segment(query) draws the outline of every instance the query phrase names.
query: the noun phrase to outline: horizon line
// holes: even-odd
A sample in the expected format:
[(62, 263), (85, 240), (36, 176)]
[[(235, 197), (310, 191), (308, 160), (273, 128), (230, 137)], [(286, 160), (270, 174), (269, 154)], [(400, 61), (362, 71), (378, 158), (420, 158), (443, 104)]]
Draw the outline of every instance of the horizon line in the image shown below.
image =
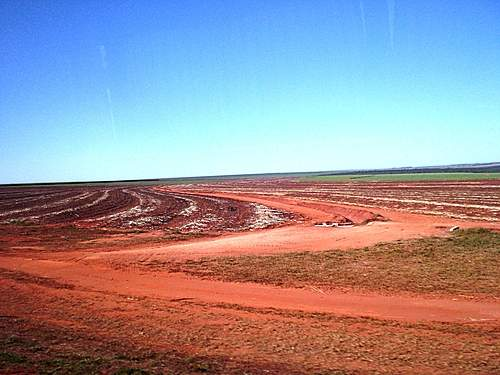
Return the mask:
[[(269, 176), (281, 176), (285, 175), (294, 176), (306, 175), (331, 174), (341, 175), (350, 173), (393, 172), (398, 172), (413, 171), (413, 173), (426, 173), (426, 171), (419, 171), (423, 169), (433, 171), (431, 170), (440, 168), (453, 170), (444, 172), (445, 173), (451, 173), (454, 169), (467, 168), (480, 169), (480, 168), (500, 166), (500, 160), (495, 162), (450, 164), (442, 165), (420, 166), (408, 166), (384, 168), (356, 169), (325, 170), (317, 171), (273, 172), (233, 174), (190, 176), (149, 178), (135, 179), (99, 180), (73, 181), (58, 181), (1, 183), (0, 187), (32, 186), (47, 185), (76, 185), (99, 184), (113, 183), (117, 184), (124, 183), (147, 182), (156, 182), (182, 180), (224, 179), (236, 179), (248, 177)], [(471, 173), (480, 173), (485, 171), (467, 171)]]

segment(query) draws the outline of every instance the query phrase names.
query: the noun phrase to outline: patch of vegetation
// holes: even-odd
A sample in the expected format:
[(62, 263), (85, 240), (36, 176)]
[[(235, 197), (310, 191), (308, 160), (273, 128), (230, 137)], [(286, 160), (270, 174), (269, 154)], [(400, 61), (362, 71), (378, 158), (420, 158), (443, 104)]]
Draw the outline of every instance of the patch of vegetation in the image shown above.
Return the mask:
[(477, 180), (500, 179), (500, 173), (496, 172), (489, 173), (485, 172), (469, 173), (465, 172), (461, 173), (451, 172), (440, 172), (436, 173), (399, 173), (363, 174), (340, 175), (318, 176), (307, 177), (298, 181), (342, 182), (406, 182), (427, 181), (464, 181)]
[(22, 224), (0, 224), (0, 251), (8, 251), (14, 248), (17, 252), (22, 248), (27, 248), (34, 247), (49, 250), (60, 250), (63, 244), (66, 251), (69, 248), (77, 248), (80, 246), (85, 246), (86, 242), (107, 236), (124, 233), (123, 231), (112, 229), (90, 228), (82, 228), (72, 225), (55, 225), (49, 226), (27, 223)]
[(39, 370), (41, 374), (82, 374), (80, 375), (89, 374), (95, 374), (100, 373), (104, 360), (100, 358), (81, 357), (73, 356), (75, 357), (70, 357), (51, 359), (40, 361), (39, 366)]
[(184, 241), (197, 238), (205, 237), (209, 235), (214, 235), (214, 233), (190, 232), (183, 232), (178, 229), (169, 230), (165, 230), (163, 238), (163, 240), (172, 241)]
[(250, 256), (207, 258), (176, 263), (155, 263), (152, 267), (162, 267), (177, 272), (184, 272), (195, 276), (240, 282), (253, 282), (288, 287), (300, 287), (313, 286), (329, 289), (339, 288), (378, 291), (404, 292), (486, 296), (500, 297), (500, 233), (482, 229), (457, 230), (451, 237), (443, 238), (436, 237), (379, 244), (374, 246), (351, 250), (335, 250), (320, 252), (302, 252), (265, 256)]
[(27, 359), (23, 356), (19, 355), (18, 354), (6, 351), (2, 351), (1, 353), (0, 351), (0, 368), (1, 368), (3, 364), (18, 364), (25, 363)]
[(142, 369), (134, 368), (121, 368), (115, 372), (114, 375), (145, 375), (149, 374), (149, 372)]
[(130, 247), (149, 244), (161, 244), (166, 242), (181, 241), (210, 236), (217, 236), (218, 232), (206, 232), (194, 233), (171, 229), (165, 229), (163, 235), (144, 235), (148, 230), (137, 228), (130, 229), (108, 228), (89, 228), (72, 225), (42, 225), (26, 223), (22, 224), (0, 224), (0, 253), (17, 253), (21, 251), (36, 252), (86, 250), (93, 250), (103, 248), (109, 251), (115, 248), (122, 250), (125, 246)]

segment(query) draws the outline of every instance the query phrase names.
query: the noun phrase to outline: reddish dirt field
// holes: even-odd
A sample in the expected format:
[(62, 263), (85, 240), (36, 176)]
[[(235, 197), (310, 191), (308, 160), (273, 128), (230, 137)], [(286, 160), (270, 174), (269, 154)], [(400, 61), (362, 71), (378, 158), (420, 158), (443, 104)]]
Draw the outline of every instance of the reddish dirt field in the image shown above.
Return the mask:
[(455, 218), (493, 222), (500, 222), (500, 180), (480, 181), (409, 182), (365, 182), (361, 183), (347, 182), (330, 182), (326, 183), (314, 182), (300, 182), (290, 179), (272, 180), (241, 180), (208, 185), (199, 184), (185, 187), (192, 191), (202, 191), (207, 189), (211, 191), (265, 194), (269, 194), (287, 197), (296, 197), (313, 201), (327, 201), (369, 208), (386, 208), (394, 210)]
[[(155, 268), (146, 265), (213, 257), (280, 254), (298, 251), (314, 252), (335, 249), (344, 251), (386, 242), (433, 236), (448, 236), (452, 226), (500, 228), (500, 181), (481, 182), (324, 184), (283, 180), (242, 180), (198, 185), (0, 189), (0, 328), (4, 347), (14, 349), (0, 353), (0, 373), (35, 373), (54, 368), (49, 359), (63, 358), (70, 364), (59, 364), (61, 373), (94, 371), (108, 373), (140, 367), (154, 373), (376, 373), (500, 373), (498, 345), (500, 303), (496, 297), (479, 299), (457, 295), (441, 296), (400, 293), (381, 293), (309, 288), (284, 288), (267, 285), (209, 280)], [(31, 350), (35, 342), (41, 350)]]
[(188, 194), (184, 192), (176, 192), (148, 187), (134, 187), (90, 188), (4, 189), (0, 191), (0, 223), (6, 224), (13, 223), (49, 225), (50, 224), (73, 224), (80, 227), (94, 227), (150, 229), (172, 229), (183, 232), (211, 232), (234, 231), (273, 226), (289, 220), (293, 216), (250, 202), (244, 202), (237, 200)]

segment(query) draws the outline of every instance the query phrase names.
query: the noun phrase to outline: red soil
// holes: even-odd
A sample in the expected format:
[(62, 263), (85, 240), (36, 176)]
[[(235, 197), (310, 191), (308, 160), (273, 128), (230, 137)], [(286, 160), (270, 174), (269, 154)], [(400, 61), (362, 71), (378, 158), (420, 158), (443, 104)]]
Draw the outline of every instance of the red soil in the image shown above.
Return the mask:
[[(184, 232), (218, 232), (244, 230), (256, 227), (272, 227), (292, 219), (294, 215), (284, 212), (265, 212), (265, 208), (259, 207), (260, 211), (253, 204), (231, 199), (205, 197), (184, 192), (176, 192), (150, 187), (85, 187), (69, 188), (31, 188), (26, 190), (6, 189), (0, 190), (0, 223), (64, 224), (71, 224), (83, 227), (97, 227), (178, 230)], [(264, 220), (258, 222), (259, 216), (267, 215)]]
[(437, 182), (413, 182), (409, 183), (393, 182), (364, 182), (360, 183), (348, 182), (300, 182), (288, 179), (277, 179), (275, 180), (243, 180), (223, 182), (211, 185), (197, 185), (183, 187), (193, 191), (202, 191), (208, 188), (213, 191), (268, 194), (322, 201), (328, 201), (370, 208), (388, 208), (394, 210), (473, 220), (500, 222), (500, 180), (461, 182), (457, 181)]
[[(335, 203), (317, 196), (322, 201), (309, 201), (310, 190), (303, 194), (297, 191), (286, 196), (276, 194), (279, 189), (297, 188), (284, 182), (271, 192), (270, 184), (232, 186), (229, 192), (226, 185), (191, 187), (178, 187), (87, 189), (63, 190), (51, 189), (42, 194), (37, 190), (22, 191), (8, 190), (0, 193), (0, 219), (30, 219), (42, 224), (55, 223), (72, 223), (83, 226), (127, 227), (132, 220), (141, 228), (181, 228), (190, 222), (202, 222), (205, 217), (215, 218), (203, 230), (218, 231), (221, 235), (215, 238), (200, 238), (180, 243), (169, 243), (165, 245), (142, 245), (110, 251), (101, 249), (53, 253), (34, 250), (17, 254), (0, 256), (0, 268), (50, 280), (61, 285), (71, 285), (81, 296), (99, 304), (99, 298), (93, 298), (94, 294), (143, 298), (149, 301), (186, 299), (211, 304), (232, 304), (254, 308), (270, 308), (415, 322), (421, 321), (464, 322), (498, 321), (500, 317), (500, 306), (499, 302), (471, 301), (442, 297), (342, 293), (332, 291), (288, 289), (247, 283), (243, 284), (203, 280), (183, 275), (141, 270), (135, 266), (145, 262), (194, 258), (205, 256), (239, 255), (354, 248), (382, 242), (433, 235), (447, 236), (450, 227), (457, 225), (461, 227), (484, 226), (500, 229), (500, 222), (490, 221), (482, 222), (432, 215), (422, 215), (394, 209), (388, 206), (364, 208)], [(270, 228), (253, 231), (252, 220), (256, 220), (252, 204), (258, 204), (275, 210), (285, 220), (269, 224)], [(60, 211), (72, 207), (72, 203), (57, 205), (58, 199), (79, 197), (78, 207), (94, 202), (98, 197), (104, 197), (100, 203), (51, 215), (54, 210)], [(346, 228), (331, 228), (315, 227), (314, 222), (351, 222), (357, 225)], [(83, 307), (76, 304), (66, 308), (68, 316), (76, 315)], [(188, 202), (195, 202), (198, 209), (185, 215), (181, 214), (188, 206)], [(149, 208), (145, 213), (129, 211), (136, 206)], [(146, 309), (138, 313), (146, 320), (151, 311)], [(0, 288), (10, 288), (10, 284), (0, 279)], [(16, 310), (11, 300), (8, 311)], [(226, 348), (224, 353), (231, 353), (231, 348)], [(204, 314), (205, 306), (197, 312)], [(432, 185), (432, 192), (440, 188)], [(238, 229), (239, 233), (226, 233)], [(25, 318), (37, 319), (27, 314)], [(66, 293), (63, 287), (58, 293)]]
[[(275, 253), (298, 251), (320, 251), (334, 248), (345, 249), (371, 245), (382, 242), (433, 235), (446, 235), (450, 227), (457, 225), (464, 227), (479, 226), (478, 223), (378, 209), (368, 210), (325, 202), (310, 202), (294, 198), (238, 193), (224, 193), (205, 191), (187, 195), (179, 189), (157, 188), (165, 197), (180, 196), (203, 202), (202, 197), (216, 197), (218, 202), (230, 202), (237, 207), (245, 207), (245, 202), (257, 203), (286, 212), (293, 212), (296, 217), (301, 217), (303, 222), (279, 228), (225, 235), (216, 238), (200, 239), (179, 243), (141, 247), (121, 250), (89, 252), (80, 254), (72, 252), (68, 255), (72, 259), (79, 258), (78, 266), (68, 262), (63, 253), (57, 256), (57, 261), (44, 261), (43, 265), (29, 261), (26, 270), (18, 257), (14, 268), (29, 272), (43, 269), (43, 274), (62, 282), (82, 282), (73, 278), (78, 274), (85, 275), (84, 287), (96, 282), (94, 278), (99, 275), (99, 288), (103, 287), (103, 274), (113, 275), (111, 279), (125, 278), (137, 281), (141, 280), (138, 285), (117, 283), (113, 292), (124, 292), (128, 290), (157, 290), (165, 281), (157, 277), (149, 281), (149, 286), (143, 287), (143, 279), (132, 272), (134, 265), (148, 262), (214, 256)], [(252, 306), (273, 306), (286, 309), (312, 309), (318, 298), (325, 299), (331, 298), (332, 302), (317, 308), (318, 311), (324, 311), (381, 317), (415, 320), (422, 319), (452, 320), (469, 318), (480, 319), (484, 317), (481, 306), (470, 311), (466, 309), (463, 313), (450, 313), (457, 304), (453, 301), (439, 301), (420, 309), (412, 309), (412, 314), (394, 313), (394, 311), (408, 311), (408, 300), (372, 296), (361, 299), (357, 296), (318, 296), (316, 292), (293, 291), (255, 285), (251, 287), (245, 285), (242, 289), (264, 291), (264, 293), (257, 292), (251, 296)], [(184, 285), (182, 291), (192, 298), (187, 285), (197, 289), (196, 299), (214, 301), (213, 290), (219, 285), (217, 294), (223, 302), (239, 303), (235, 297), (242, 294), (237, 284), (190, 280), (177, 276), (169, 276), (168, 280), (178, 285)], [(349, 220), (356, 224), (370, 224), (343, 228), (325, 228), (313, 226), (315, 222)], [(106, 271), (96, 268), (107, 264), (128, 269), (124, 276), (118, 271)], [(12, 262), (4, 258), (0, 260), (0, 267), (12, 268)], [(425, 300), (412, 299), (417, 305)], [(307, 304), (300, 302), (308, 299), (313, 302)], [(286, 298), (278, 298), (284, 293), (288, 294)], [(229, 299), (222, 298), (223, 290)], [(338, 305), (339, 297), (344, 302)], [(240, 298), (245, 302), (249, 298)]]
[(324, 312), (345, 315), (360, 316), (407, 321), (441, 321), (445, 322), (458, 321), (491, 320), (500, 319), (500, 304), (491, 302), (464, 301), (396, 296), (387, 296), (372, 294), (357, 294), (296, 289), (277, 288), (263, 285), (248, 283), (244, 284), (196, 279), (177, 274), (167, 274), (158, 272), (154, 274), (135, 272), (128, 270), (112, 270), (101, 265), (92, 265), (70, 262), (46, 260), (28, 260), (16, 257), (4, 257), (1, 264), (2, 267), (52, 279), (60, 283), (74, 285), (78, 288), (116, 294), (125, 294), (136, 297), (168, 299), (193, 299), (211, 303), (227, 303), (260, 308), (272, 308), (313, 312)]

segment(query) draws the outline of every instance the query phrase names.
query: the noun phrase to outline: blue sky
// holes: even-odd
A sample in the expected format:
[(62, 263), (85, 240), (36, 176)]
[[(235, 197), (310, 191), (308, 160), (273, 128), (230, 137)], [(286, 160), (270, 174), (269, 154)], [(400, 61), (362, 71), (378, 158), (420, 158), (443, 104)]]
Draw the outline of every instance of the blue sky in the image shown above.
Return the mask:
[(145, 178), (224, 174), (390, 167), (500, 161), (500, 3), (496, 1), (305, 0), (193, 1), (45, 1), (3, 0), (0, 4), (0, 183)]

